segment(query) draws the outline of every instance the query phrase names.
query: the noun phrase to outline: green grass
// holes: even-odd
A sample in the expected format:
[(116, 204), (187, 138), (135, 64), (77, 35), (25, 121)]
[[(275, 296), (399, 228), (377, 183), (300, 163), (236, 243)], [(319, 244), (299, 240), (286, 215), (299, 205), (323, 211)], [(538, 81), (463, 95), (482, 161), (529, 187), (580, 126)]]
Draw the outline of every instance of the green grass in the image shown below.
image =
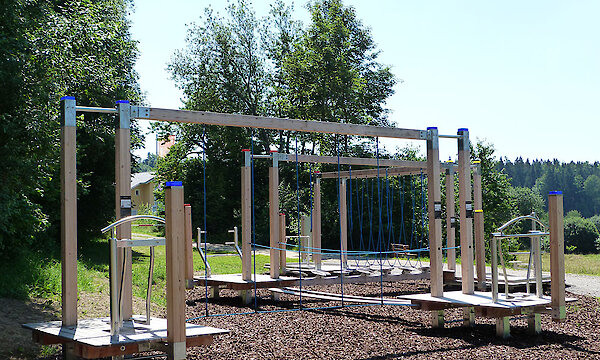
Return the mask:
[[(60, 300), (61, 292), (61, 266), (60, 261), (47, 254), (40, 252), (34, 252), (29, 250), (22, 252), (16, 256), (9, 262), (0, 263), (0, 271), (3, 281), (0, 282), (0, 296), (21, 299), (26, 299), (30, 297), (51, 298), (49, 299)], [(78, 286), (79, 290), (96, 292), (101, 287), (105, 286), (101, 279), (103, 272), (93, 267), (88, 266), (88, 261), (78, 260)]]
[[(150, 261), (150, 251), (149, 247), (134, 248), (132, 268), (133, 268), (133, 276), (132, 278), (134, 295), (142, 298), (146, 298), (148, 269)], [(153, 278), (152, 298), (152, 302), (162, 306), (166, 306), (165, 288), (166, 286), (166, 269), (165, 246), (159, 246), (155, 248), (155, 258)], [(213, 274), (224, 274), (241, 273), (242, 268), (241, 259), (237, 256), (216, 256), (207, 258)], [(269, 263), (269, 256), (258, 254), (256, 257), (256, 272), (261, 273), (265, 272), (265, 264)], [(198, 252), (194, 250), (193, 255), (194, 271), (204, 271), (204, 265)], [(294, 261), (291, 258), (287, 261)], [(158, 234), (152, 234), (159, 236)]]
[[(588, 254), (584, 255), (578, 254), (565, 254), (565, 273), (592, 275), (600, 276), (600, 254)], [(550, 271), (550, 254), (546, 253), (542, 255), (542, 271)], [(517, 259), (527, 264), (528, 260), (528, 254), (518, 254)]]

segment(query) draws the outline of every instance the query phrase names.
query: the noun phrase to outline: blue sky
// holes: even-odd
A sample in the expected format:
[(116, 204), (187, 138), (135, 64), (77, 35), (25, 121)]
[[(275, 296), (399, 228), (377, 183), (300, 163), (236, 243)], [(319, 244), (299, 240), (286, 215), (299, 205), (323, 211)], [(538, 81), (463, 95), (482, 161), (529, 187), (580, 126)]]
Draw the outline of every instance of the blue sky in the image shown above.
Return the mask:
[[(411, 1), (345, 0), (344, 4), (354, 6), (363, 24), (371, 28), (373, 38), (381, 51), (380, 62), (391, 66), (394, 74), (405, 82), (396, 86), (396, 94), (389, 99), (390, 118), (398, 127), (424, 129), (429, 126), (437, 126), (442, 134), (456, 134), (457, 128), (468, 127), (472, 138), (486, 140), (495, 145), (497, 156), (550, 159), (556, 158), (562, 161), (600, 161), (600, 151), (596, 150), (600, 128), (600, 20), (600, 1)], [(131, 17), (133, 38), (139, 42), (140, 55), (136, 67), (149, 105), (154, 107), (179, 108), (181, 93), (170, 79), (165, 67), (174, 51), (185, 47), (186, 25), (197, 20), (207, 5), (224, 15), (225, 1), (172, 0), (168, 3), (156, 0), (137, 0)], [(456, 153), (456, 141), (441, 140), (441, 159), (454, 158)], [(308, 13), (304, 6), (305, 1), (296, 1), (295, 6), (296, 18), (308, 24)], [(253, 7), (258, 17), (266, 16), (271, 1), (254, 1)], [(386, 142), (387, 147), (404, 146), (403, 142)], [(149, 144), (147, 151), (154, 151), (154, 146)]]

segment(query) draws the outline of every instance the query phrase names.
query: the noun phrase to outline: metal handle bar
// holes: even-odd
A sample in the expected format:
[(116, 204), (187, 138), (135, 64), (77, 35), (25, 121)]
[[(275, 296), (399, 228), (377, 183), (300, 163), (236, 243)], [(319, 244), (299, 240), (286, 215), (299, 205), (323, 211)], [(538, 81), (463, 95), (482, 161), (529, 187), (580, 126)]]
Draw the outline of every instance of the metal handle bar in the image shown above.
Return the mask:
[(126, 223), (141, 219), (150, 219), (155, 220), (164, 224), (166, 222), (165, 219), (157, 216), (151, 215), (134, 215), (126, 217), (125, 217), (118, 220), (109, 225), (102, 229), (101, 230), (102, 234), (124, 223)]
[(523, 215), (525, 216), (520, 216), (512, 219), (507, 222), (503, 225), (497, 228), (498, 231), (501, 232), (508, 227), (520, 221), (525, 220), (531, 220), (538, 224), (544, 229), (546, 229), (546, 227), (536, 216), (532, 215)]

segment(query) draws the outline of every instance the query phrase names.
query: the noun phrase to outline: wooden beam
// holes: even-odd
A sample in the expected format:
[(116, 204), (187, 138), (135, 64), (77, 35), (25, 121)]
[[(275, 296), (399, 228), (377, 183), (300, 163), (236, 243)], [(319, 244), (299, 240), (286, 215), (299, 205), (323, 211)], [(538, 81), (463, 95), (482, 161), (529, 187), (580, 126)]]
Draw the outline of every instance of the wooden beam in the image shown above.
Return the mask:
[(550, 243), (550, 260), (551, 282), (551, 297), (552, 315), (553, 321), (564, 321), (566, 317), (565, 298), (565, 276), (564, 253), (564, 221), (563, 194), (559, 191), (551, 191), (548, 197), (549, 221)]
[(306, 163), (336, 164), (345, 165), (366, 166), (397, 167), (417, 170), (421, 169), (426, 170), (426, 163), (423, 161), (416, 161), (392, 159), (363, 158), (353, 157), (347, 157), (339, 156), (339, 160), (337, 156), (305, 155), (299, 154), (279, 154), (278, 156), (280, 161)]
[(362, 179), (363, 178), (377, 178), (375, 177), (385, 178), (387, 173), (387, 176), (416, 175), (426, 171), (426, 163), (423, 163), (424, 168), (402, 167), (395, 167), (376, 169), (365, 169), (348, 171), (332, 172), (328, 172), (322, 173), (322, 178), (328, 178), (328, 179), (341, 177), (342, 178)]
[(347, 253), (348, 249), (347, 247), (348, 235), (347, 212), (347, 192), (346, 179), (339, 179), (339, 187), (340, 215), (340, 258), (344, 269), (347, 267)]
[(166, 184), (165, 193), (166, 247), (166, 286), (167, 308), (167, 340), (169, 344), (169, 359), (185, 359), (186, 355), (185, 299), (185, 262), (180, 260), (185, 257), (184, 204), (184, 189), (180, 182), (173, 181)]
[(473, 170), (473, 184), (474, 206), (474, 227), (475, 255), (478, 289), (482, 291), (486, 289), (486, 275), (485, 252), (484, 214), (483, 210), (482, 187), (482, 182), (481, 163), (477, 161)]
[(310, 229), (311, 223), (310, 216), (302, 215), (301, 218), (301, 236), (299, 240), (300, 248), (300, 257), (303, 262), (307, 262), (309, 259), (309, 254), (312, 249), (310, 238), (310, 233), (311, 233)]
[(443, 270), (442, 247), (442, 233), (441, 204), (440, 173), (438, 129), (434, 127), (428, 128), (427, 153), (427, 175), (428, 197), (429, 237), (430, 261), (430, 272), (431, 296), (436, 297), (443, 297)]
[(396, 138), (420, 140), (424, 140), (425, 132), (421, 130), (351, 124), (280, 118), (233, 114), (217, 113), (201, 111), (171, 110), (173, 109), (150, 108), (149, 115), (146, 119), (153, 120), (225, 126), (258, 128), (280, 130), (323, 133), (377, 137)]
[(285, 213), (279, 213), (279, 229), (280, 233), (279, 238), (279, 243), (280, 253), (279, 257), (280, 263), (279, 265), (280, 269), (280, 273), (286, 274), (286, 263), (287, 257), (286, 252), (287, 254), (286, 248), (287, 244), (286, 231), (286, 217)]
[[(130, 105), (128, 101), (117, 101), (117, 120), (115, 144), (115, 211), (117, 220), (131, 215), (131, 146), (130, 123)], [(121, 283), (121, 278), (123, 275), (123, 290), (120, 296), (122, 297), (122, 311), (123, 319), (131, 318), (133, 310), (132, 305), (132, 248), (125, 248), (118, 252), (117, 262), (118, 272), (118, 283)], [(117, 239), (131, 239), (131, 224), (127, 223), (117, 227), (116, 233)], [(125, 271), (123, 271), (123, 256), (125, 256)]]
[(454, 167), (446, 169), (446, 231), (447, 237), (446, 241), (447, 253), (448, 270), (456, 270), (456, 254), (455, 243), (456, 231), (455, 227), (456, 225), (454, 179)]
[[(61, 267), (62, 275), (61, 279), (62, 285), (62, 322), (63, 326), (77, 325), (77, 199), (76, 166), (76, 100), (71, 97), (63, 97), (61, 101), (61, 152), (60, 156), (61, 170)], [(69, 352), (74, 351), (70, 348)]]
[(458, 141), (459, 190), (460, 216), (460, 238), (461, 250), (460, 248), (461, 260), (462, 292), (465, 294), (474, 294), (473, 245), (473, 227), (471, 193), (470, 149), (469, 134), (468, 129), (459, 129), (457, 134), (462, 136)]
[(242, 229), (242, 278), (245, 280), (251, 280), (251, 246), (252, 226), (251, 224), (252, 220), (251, 197), (251, 176), (250, 155), (250, 151), (244, 151), (245, 155), (245, 164), (241, 170), (241, 194), (242, 198), (241, 205)]
[(277, 162), (275, 159), (273, 162), (273, 166), (269, 168), (269, 214), (270, 236), (270, 276), (275, 279), (279, 278), (280, 273), (279, 258), (280, 252), (279, 237), (280, 239), (279, 222), (279, 176)]
[(194, 283), (193, 252), (193, 242), (192, 219), (192, 208), (190, 204), (184, 204), (185, 238), (185, 270), (186, 288), (190, 289), (194, 287)]
[(313, 206), (314, 206), (312, 218), (313, 238), (313, 249), (314, 247), (313, 261), (315, 264), (316, 269), (320, 270), (321, 268), (322, 257), (321, 252), (321, 185), (321, 179), (317, 176), (315, 180), (314, 187), (314, 191)]

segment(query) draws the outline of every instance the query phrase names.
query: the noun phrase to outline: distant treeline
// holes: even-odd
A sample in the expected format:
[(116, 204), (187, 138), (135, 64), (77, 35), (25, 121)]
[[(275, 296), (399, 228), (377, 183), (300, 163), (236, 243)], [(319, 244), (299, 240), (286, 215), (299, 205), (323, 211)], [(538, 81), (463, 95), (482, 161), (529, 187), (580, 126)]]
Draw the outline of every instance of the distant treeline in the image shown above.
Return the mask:
[(586, 218), (600, 213), (600, 162), (578, 162), (562, 163), (557, 160), (524, 160), (520, 157), (513, 162), (505, 158), (497, 162), (497, 169), (504, 172), (510, 177), (512, 186), (517, 187), (530, 188), (544, 197), (549, 191), (556, 190), (562, 191), (564, 195), (564, 205), (565, 213), (572, 210), (577, 210)]

